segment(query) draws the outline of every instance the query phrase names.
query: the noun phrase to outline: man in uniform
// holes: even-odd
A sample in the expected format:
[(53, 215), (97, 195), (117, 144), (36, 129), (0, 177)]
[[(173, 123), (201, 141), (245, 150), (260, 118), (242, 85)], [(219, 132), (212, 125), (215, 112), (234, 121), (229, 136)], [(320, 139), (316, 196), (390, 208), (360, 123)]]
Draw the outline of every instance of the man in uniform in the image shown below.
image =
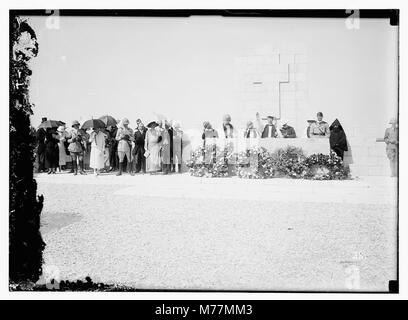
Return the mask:
[(389, 123), (392, 127), (387, 128), (385, 132), (384, 140), (386, 144), (386, 152), (387, 156), (390, 160), (391, 174), (392, 177), (396, 177), (398, 174), (398, 123), (396, 118), (392, 118)]
[(326, 137), (326, 138), (330, 136), (330, 132), (329, 125), (327, 122), (323, 121), (323, 113), (318, 111), (317, 116), (317, 120), (316, 122), (311, 124), (309, 133), (311, 138), (322, 138)]

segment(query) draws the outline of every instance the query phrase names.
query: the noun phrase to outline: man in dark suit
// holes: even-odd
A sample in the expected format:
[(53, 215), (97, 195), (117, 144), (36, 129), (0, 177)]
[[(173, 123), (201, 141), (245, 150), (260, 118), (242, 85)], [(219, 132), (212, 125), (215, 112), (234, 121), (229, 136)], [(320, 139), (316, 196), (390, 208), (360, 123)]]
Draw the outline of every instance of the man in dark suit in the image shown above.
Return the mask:
[(268, 116), (267, 118), (267, 122), (268, 122), (265, 126), (262, 132), (262, 138), (275, 138), (278, 136), (276, 126), (275, 118), (272, 116)]

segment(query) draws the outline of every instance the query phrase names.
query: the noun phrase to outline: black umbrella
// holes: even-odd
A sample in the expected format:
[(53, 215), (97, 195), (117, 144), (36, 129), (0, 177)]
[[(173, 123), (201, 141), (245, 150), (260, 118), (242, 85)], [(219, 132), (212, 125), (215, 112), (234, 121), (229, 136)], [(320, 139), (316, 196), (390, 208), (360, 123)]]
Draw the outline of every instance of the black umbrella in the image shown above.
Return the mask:
[(118, 123), (117, 122), (112, 116), (108, 115), (103, 115), (105, 116), (100, 116), (102, 117), (98, 118), (104, 122), (106, 126), (114, 126)]
[(105, 124), (102, 120), (98, 119), (92, 119), (84, 122), (81, 128), (87, 130), (85, 129), (94, 128), (92, 129), (99, 128), (105, 128), (106, 125)]
[(39, 128), (45, 128), (43, 129), (52, 128), (58, 128), (61, 124), (61, 122), (56, 120), (48, 120), (43, 122), (39, 125), (38, 129)]

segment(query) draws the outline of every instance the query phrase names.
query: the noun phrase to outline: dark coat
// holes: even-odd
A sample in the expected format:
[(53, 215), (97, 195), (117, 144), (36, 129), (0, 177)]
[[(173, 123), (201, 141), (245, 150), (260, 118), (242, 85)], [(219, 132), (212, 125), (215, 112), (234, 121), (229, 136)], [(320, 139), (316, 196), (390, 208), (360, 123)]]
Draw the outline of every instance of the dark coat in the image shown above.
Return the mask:
[[(268, 136), (269, 129), (269, 125), (267, 123), (267, 126), (266, 124), (262, 133), (262, 138), (267, 138)], [(273, 124), (272, 127), (272, 136), (275, 137), (277, 136), (276, 129), (276, 128)]]
[[(343, 159), (344, 153), (346, 151), (348, 151), (346, 135), (338, 119), (336, 119), (329, 128), (330, 130), (330, 135), (329, 139), (331, 148), (337, 155)], [(337, 130), (333, 127), (338, 126)]]
[(46, 132), (44, 128), (39, 128), (36, 133), (36, 138), (38, 145), (37, 152), (39, 153), (43, 153), (45, 150), (45, 144)]
[(59, 165), (59, 149), (58, 145), (59, 139), (56, 138), (52, 135), (56, 134), (55, 132), (51, 131), (47, 131), (45, 135), (45, 167), (48, 168), (57, 168)]
[(296, 138), (296, 133), (293, 127), (287, 125), (284, 127), (282, 127), (281, 131), (283, 138)]

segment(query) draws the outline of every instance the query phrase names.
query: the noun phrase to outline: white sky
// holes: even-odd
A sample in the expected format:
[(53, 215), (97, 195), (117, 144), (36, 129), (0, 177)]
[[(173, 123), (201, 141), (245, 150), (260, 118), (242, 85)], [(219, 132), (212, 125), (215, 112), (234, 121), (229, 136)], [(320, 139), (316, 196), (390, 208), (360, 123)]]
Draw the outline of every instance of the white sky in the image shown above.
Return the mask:
[(309, 70), (308, 78), (310, 115), (322, 110), (329, 122), (338, 117), (342, 120), (352, 122), (355, 116), (379, 128), (378, 135), (382, 134), (390, 116), (395, 115), (396, 97), (396, 28), (391, 28), (386, 20), (363, 20), (360, 24), (360, 30), (347, 30), (343, 19), (294, 19), (198, 17), (184, 18), (60, 17), (60, 29), (48, 29), (45, 17), (30, 17), (30, 23), (37, 33), (39, 44), (39, 54), (32, 64), (33, 73), (31, 91), (31, 101), (36, 104), (32, 122), (35, 127), (43, 116), (68, 122), (76, 119), (82, 122), (92, 117), (110, 114), (117, 118), (128, 117), (134, 127), (136, 118), (140, 118), (146, 123), (155, 119), (155, 113), (163, 114), (172, 119), (180, 120), (185, 128), (195, 127), (201, 129), (203, 120), (210, 120), (216, 128), (225, 113), (231, 113), (233, 120), (239, 117), (239, 96), (236, 86), (236, 75), (235, 58), (259, 50), (267, 49), (305, 53), (309, 59)]

